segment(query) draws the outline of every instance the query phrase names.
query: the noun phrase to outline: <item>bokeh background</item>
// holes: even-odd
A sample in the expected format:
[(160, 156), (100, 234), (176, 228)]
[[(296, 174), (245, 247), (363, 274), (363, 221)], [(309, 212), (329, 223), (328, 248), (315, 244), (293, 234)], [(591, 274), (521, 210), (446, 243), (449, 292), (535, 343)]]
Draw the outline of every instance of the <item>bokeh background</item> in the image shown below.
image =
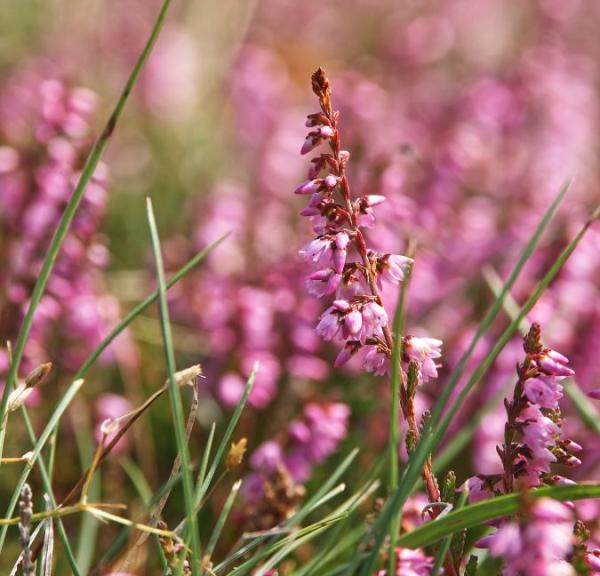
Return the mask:
[[(306, 267), (296, 253), (310, 238), (310, 226), (297, 215), (303, 204), (291, 191), (305, 178), (307, 162), (298, 154), (305, 135), (304, 116), (316, 110), (309, 74), (321, 64), (331, 79), (345, 147), (351, 151), (350, 176), (355, 193), (387, 196), (368, 239), (378, 250), (402, 254), (411, 238), (418, 246), (408, 305), (408, 331), (444, 340), (441, 379), (428, 383), (418, 395), (420, 411), (428, 406), (467, 343), (492, 296), (490, 280), (505, 277), (545, 209), (568, 179), (575, 178), (567, 198), (513, 296), (521, 302), (600, 198), (598, 168), (599, 102), (598, 70), (600, 3), (577, 0), (399, 2), (380, 0), (317, 2), (175, 0), (163, 31), (84, 202), (45, 298), (27, 353), (28, 367), (49, 359), (55, 363), (54, 377), (31, 400), (36, 426), (41, 427), (72, 374), (113, 324), (155, 286), (143, 198), (153, 198), (168, 268), (173, 271), (225, 231), (232, 234), (205, 263), (170, 293), (178, 366), (201, 362), (207, 376), (200, 384), (200, 426), (194, 438), (201, 444), (212, 421), (223, 422), (236, 403), (254, 361), (262, 365), (240, 433), (248, 437), (251, 454), (262, 444), (283, 451), (298, 483), (319, 482), (331, 453), (334, 460), (357, 444), (366, 470), (387, 440), (388, 393), (385, 381), (362, 374), (356, 367), (332, 370), (337, 346), (321, 343), (312, 330), (323, 306), (303, 289)], [(155, 0), (0, 0), (0, 340), (13, 340), (44, 249), (94, 135), (100, 131), (145, 40), (160, 4)], [(93, 446), (93, 431), (100, 420), (138, 404), (165, 379), (159, 320), (155, 310), (144, 315), (101, 359), (60, 431), (55, 482), (58, 495), (75, 482)], [(547, 344), (569, 356), (583, 390), (600, 387), (600, 230), (593, 228), (530, 317), (542, 323)], [(137, 428), (103, 470), (103, 490), (111, 499), (141, 506), (130, 479), (137, 466), (154, 489), (167, 476), (175, 451), (166, 399)], [(518, 338), (509, 345), (456, 422), (456, 429), (489, 406), (473, 439), (454, 464), (460, 479), (473, 472), (490, 473), (499, 466), (494, 448), (503, 431), (502, 390), (509, 384), (521, 350)], [(592, 478), (600, 445), (573, 418), (566, 420), (574, 439), (586, 438), (581, 478)], [(29, 449), (16, 418), (6, 449), (16, 453)], [(3, 467), (0, 490), (3, 503), (15, 478)], [(111, 529), (101, 532), (96, 558), (111, 538)], [(385, 299), (393, 311), (395, 293), (388, 292)], [(0, 369), (6, 371), (7, 355), (2, 353)]]

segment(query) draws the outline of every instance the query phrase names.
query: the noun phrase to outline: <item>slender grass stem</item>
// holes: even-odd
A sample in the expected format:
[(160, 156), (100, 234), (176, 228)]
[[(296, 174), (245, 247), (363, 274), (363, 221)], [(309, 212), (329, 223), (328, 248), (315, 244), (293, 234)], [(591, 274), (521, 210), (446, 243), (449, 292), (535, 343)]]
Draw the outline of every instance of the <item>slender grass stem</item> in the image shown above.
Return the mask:
[(173, 416), (178, 453), (181, 460), (183, 485), (187, 524), (191, 538), (192, 560), (192, 576), (199, 576), (201, 553), (197, 517), (194, 510), (194, 490), (192, 474), (190, 467), (190, 457), (185, 427), (182, 401), (179, 387), (176, 381), (175, 374), (176, 370), (166, 295), (166, 286), (160, 242), (151, 200), (147, 197), (147, 213), (158, 281), (161, 325), (163, 334), (164, 350), (169, 380), (169, 394)]

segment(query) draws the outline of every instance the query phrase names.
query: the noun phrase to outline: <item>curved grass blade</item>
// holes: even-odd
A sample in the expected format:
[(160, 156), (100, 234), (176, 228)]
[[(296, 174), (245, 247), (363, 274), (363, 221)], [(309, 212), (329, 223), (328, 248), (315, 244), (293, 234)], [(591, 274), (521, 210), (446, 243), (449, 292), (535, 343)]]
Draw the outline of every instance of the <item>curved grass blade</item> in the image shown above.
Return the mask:
[(239, 480), (234, 483), (224, 504), (218, 519), (217, 520), (205, 551), (205, 557), (211, 558), (225, 523), (241, 487), (243, 481)]
[[(305, 504), (289, 519), (282, 526), (282, 528), (290, 528), (297, 525), (313, 511), (315, 510), (318, 503), (326, 501), (326, 497), (336, 483), (352, 463), (358, 454), (358, 449), (354, 449), (337, 467), (313, 496), (309, 498)], [(259, 546), (266, 541), (273, 537), (269, 535), (263, 535), (253, 540), (229, 556), (213, 569), (216, 574), (220, 574), (229, 566)]]
[(521, 509), (524, 497), (535, 499), (546, 497), (561, 501), (577, 500), (600, 497), (600, 484), (579, 484), (571, 485), (546, 487), (528, 491), (526, 495), (519, 493), (510, 494), (475, 503), (426, 523), (402, 536), (397, 540), (400, 546), (412, 549), (430, 545), (461, 530), (478, 526), (496, 518), (515, 514)]
[(187, 523), (191, 537), (191, 560), (193, 576), (199, 576), (199, 565), (201, 556), (199, 535), (197, 519), (194, 509), (194, 491), (192, 473), (190, 467), (190, 457), (184, 421), (185, 421), (180, 390), (175, 377), (176, 368), (166, 295), (166, 286), (160, 242), (156, 225), (151, 199), (147, 197), (147, 214), (157, 274), (161, 325), (163, 337), (164, 351), (167, 366), (170, 398), (178, 452), (180, 458), (183, 484)]
[(264, 576), (270, 569), (274, 567), (289, 554), (301, 545), (317, 536), (338, 522), (349, 516), (363, 501), (379, 487), (379, 481), (369, 482), (360, 490), (349, 498), (331, 513), (321, 520), (304, 528), (299, 529), (290, 535), (262, 550), (249, 560), (231, 572), (229, 576), (244, 576), (264, 558), (273, 552), (277, 552), (255, 573), (255, 576)]
[[(206, 445), (205, 446), (199, 471), (196, 483), (197, 490), (203, 485), (205, 480), (208, 463), (212, 449), (216, 428), (216, 424), (217, 423), (213, 422), (210, 430)], [(199, 502), (198, 497), (198, 490), (196, 494), (195, 502)]]
[[(450, 549), (453, 539), (451, 534), (445, 538), (436, 555), (435, 562), (430, 576), (437, 576)], [(459, 510), (463, 508), (468, 498), (468, 490), (463, 490), (457, 499), (455, 510)]]
[[(391, 399), (388, 446), (389, 468), (389, 489), (391, 493), (398, 488), (399, 470), (399, 451), (400, 435), (399, 430), (401, 386), (402, 335), (405, 323), (405, 304), (412, 271), (412, 264), (407, 269), (399, 294), (393, 322), (393, 341), (391, 363)], [(401, 520), (397, 518), (391, 522), (389, 534), (390, 540), (390, 549), (394, 550)], [(393, 553), (389, 558), (388, 573), (392, 574), (395, 569), (395, 559)], [(411, 241), (407, 255), (412, 258), (415, 252), (415, 245)]]

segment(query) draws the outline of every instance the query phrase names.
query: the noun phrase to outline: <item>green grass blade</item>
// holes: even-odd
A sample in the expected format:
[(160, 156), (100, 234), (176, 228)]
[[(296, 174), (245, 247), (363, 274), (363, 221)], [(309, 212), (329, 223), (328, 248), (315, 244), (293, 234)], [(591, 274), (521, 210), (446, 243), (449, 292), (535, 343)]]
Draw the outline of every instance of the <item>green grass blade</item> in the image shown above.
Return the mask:
[[(397, 540), (400, 546), (413, 549), (430, 545), (461, 530), (478, 526), (496, 518), (512, 515), (520, 511), (523, 501), (523, 495), (519, 493), (514, 493), (475, 503), (426, 523), (402, 536)], [(576, 500), (600, 497), (600, 484), (577, 484), (579, 485), (556, 486), (533, 489), (527, 493), (528, 498), (537, 499), (546, 497), (561, 501)]]
[(201, 557), (199, 534), (197, 519), (194, 509), (194, 490), (192, 474), (190, 467), (190, 458), (185, 427), (185, 420), (180, 390), (175, 377), (176, 368), (166, 295), (166, 287), (160, 242), (156, 225), (151, 199), (147, 197), (147, 213), (158, 281), (161, 326), (168, 374), (169, 392), (178, 452), (180, 458), (183, 484), (187, 523), (191, 539), (191, 559), (193, 576), (200, 576), (199, 566)]
[(538, 244), (541, 237), (554, 215), (570, 186), (572, 181), (568, 181), (561, 189), (539, 223), (523, 250), (515, 266), (504, 285), (502, 290), (493, 303), (490, 309), (480, 324), (467, 349), (460, 359), (432, 410), (431, 422), (437, 421), (443, 411), (448, 400), (463, 374), (467, 364), (479, 341), (491, 326), (498, 314), (502, 310), (504, 299), (509, 293)]
[(294, 571), (294, 576), (309, 576), (313, 574), (323, 574), (323, 567), (330, 563), (348, 550), (356, 545), (363, 535), (363, 527), (360, 525), (343, 537), (341, 535), (344, 524), (338, 524), (333, 530), (328, 539), (328, 543), (324, 546), (305, 564)]
[(214, 439), (216, 428), (216, 423), (213, 422), (209, 434), (204, 450), (200, 467), (196, 483), (197, 488), (197, 492), (195, 498), (195, 503), (201, 501), (198, 498), (199, 490), (203, 485), (206, 477), (206, 473)]
[[(422, 440), (419, 468), (428, 456), (439, 444), (450, 424), (470, 392), (486, 373), (509, 340), (519, 328), (523, 320), (537, 302), (548, 286), (557, 275), (589, 228), (592, 223), (600, 214), (599, 208), (573, 238), (561, 253), (545, 275), (538, 283), (536, 287), (523, 306), (519, 313), (504, 331), (494, 345), (491, 350), (477, 367), (469, 380), (437, 427), (432, 431), (430, 425), (424, 429), (424, 436)], [(412, 477), (406, 481), (415, 483), (415, 471), (412, 471)], [(502, 294), (502, 300), (508, 292), (506, 284)], [(407, 476), (412, 464), (410, 460), (407, 469)], [(430, 432), (429, 436), (425, 439), (425, 432)], [(413, 455), (416, 456), (419, 451), (419, 446)], [(416, 474), (418, 478), (419, 471), (417, 469)]]
[[(323, 501), (343, 474), (352, 463), (358, 454), (358, 450), (355, 449), (341, 462), (314, 495), (310, 497), (304, 505), (289, 519), (283, 524), (283, 528), (290, 528), (299, 524), (313, 511), (315, 510), (318, 502)], [(273, 538), (269, 535), (265, 535), (256, 538), (232, 554), (213, 569), (219, 575), (226, 568), (268, 540)]]
[[(111, 331), (103, 340), (100, 344), (88, 357), (77, 372), (76, 378), (81, 378), (86, 374), (100, 356), (121, 333), (143, 312), (159, 299), (159, 291), (157, 289), (144, 300), (135, 306)], [(226, 233), (194, 256), (166, 282), (166, 288), (169, 289), (203, 261), (215, 248), (228, 237), (230, 233)]]
[(239, 480), (234, 483), (234, 484), (224, 504), (214, 528), (205, 551), (205, 556), (211, 557), (213, 553), (223, 528), (235, 501), (241, 487), (243, 481)]
[(349, 498), (331, 513), (321, 520), (304, 528), (299, 529), (281, 540), (270, 545), (231, 572), (229, 576), (244, 576), (266, 557), (272, 553), (277, 552), (255, 574), (255, 576), (264, 576), (268, 570), (274, 567), (296, 548), (319, 535), (333, 525), (348, 517), (364, 500), (379, 487), (379, 481), (369, 482), (360, 490)]
[(126, 458), (120, 462), (121, 466), (126, 473), (147, 510), (151, 505), (152, 499), (152, 491), (141, 469), (135, 462), (128, 458)]
[(600, 414), (592, 404), (590, 400), (574, 380), (570, 379), (561, 382), (564, 388), (566, 395), (570, 398), (582, 421), (588, 428), (600, 436)]
[[(97, 538), (99, 526), (99, 522), (92, 514), (83, 514), (81, 520), (81, 525), (79, 529), (76, 557), (77, 564), (80, 570), (83, 574), (88, 574), (95, 554)], [(78, 422), (73, 420), (73, 429), (79, 453), (79, 459), (84, 470), (91, 464), (95, 451), (96, 443), (89, 426), (89, 420), (86, 427), (82, 422)], [(101, 479), (100, 472), (96, 470), (94, 477), (89, 488), (88, 499), (93, 502), (99, 502), (101, 495)]]
[(6, 381), (5, 387), (0, 404), (0, 457), (2, 453), (6, 423), (5, 418), (8, 396), (16, 382), (21, 361), (23, 357), (27, 340), (32, 327), (36, 309), (41, 300), (56, 260), (87, 186), (95, 171), (116, 125), (122, 114), (130, 94), (155, 43), (164, 22), (171, 0), (164, 0), (144, 48), (137, 60), (117, 103), (108, 120), (102, 132), (95, 143), (87, 159), (75, 188), (66, 206), (52, 239), (32, 292), (31, 300), (19, 331)]

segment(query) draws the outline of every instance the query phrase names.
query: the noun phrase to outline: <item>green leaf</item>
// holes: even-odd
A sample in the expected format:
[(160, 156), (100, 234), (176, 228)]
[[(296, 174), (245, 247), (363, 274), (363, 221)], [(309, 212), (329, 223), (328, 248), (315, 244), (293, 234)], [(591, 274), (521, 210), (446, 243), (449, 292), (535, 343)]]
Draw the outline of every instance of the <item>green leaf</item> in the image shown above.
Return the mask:
[[(308, 499), (293, 516), (283, 523), (281, 527), (285, 532), (291, 528), (298, 525), (313, 511), (317, 508), (318, 504), (328, 500), (328, 494), (332, 492), (337, 493), (337, 488), (333, 488), (343, 474), (352, 463), (359, 451), (355, 449), (340, 463), (315, 494)], [(232, 554), (215, 567), (213, 571), (217, 574), (223, 573), (223, 570), (265, 542), (277, 538), (267, 534), (256, 538)], [(266, 553), (266, 546), (251, 560), (256, 564)]]
[(250, 395), (259, 369), (258, 363), (256, 363), (253, 368), (244, 388), (242, 396), (236, 408), (229, 421), (225, 432), (217, 449), (216, 453), (209, 470), (201, 485), (197, 486), (194, 498), (194, 507), (196, 508), (200, 505), (210, 486), (210, 484), (216, 473), (218, 466), (222, 459), (225, 452), (229, 447), (229, 443)]
[(211, 557), (220, 536), (222, 530), (241, 487), (242, 481), (239, 480), (234, 483), (217, 520), (205, 551), (205, 556)]

